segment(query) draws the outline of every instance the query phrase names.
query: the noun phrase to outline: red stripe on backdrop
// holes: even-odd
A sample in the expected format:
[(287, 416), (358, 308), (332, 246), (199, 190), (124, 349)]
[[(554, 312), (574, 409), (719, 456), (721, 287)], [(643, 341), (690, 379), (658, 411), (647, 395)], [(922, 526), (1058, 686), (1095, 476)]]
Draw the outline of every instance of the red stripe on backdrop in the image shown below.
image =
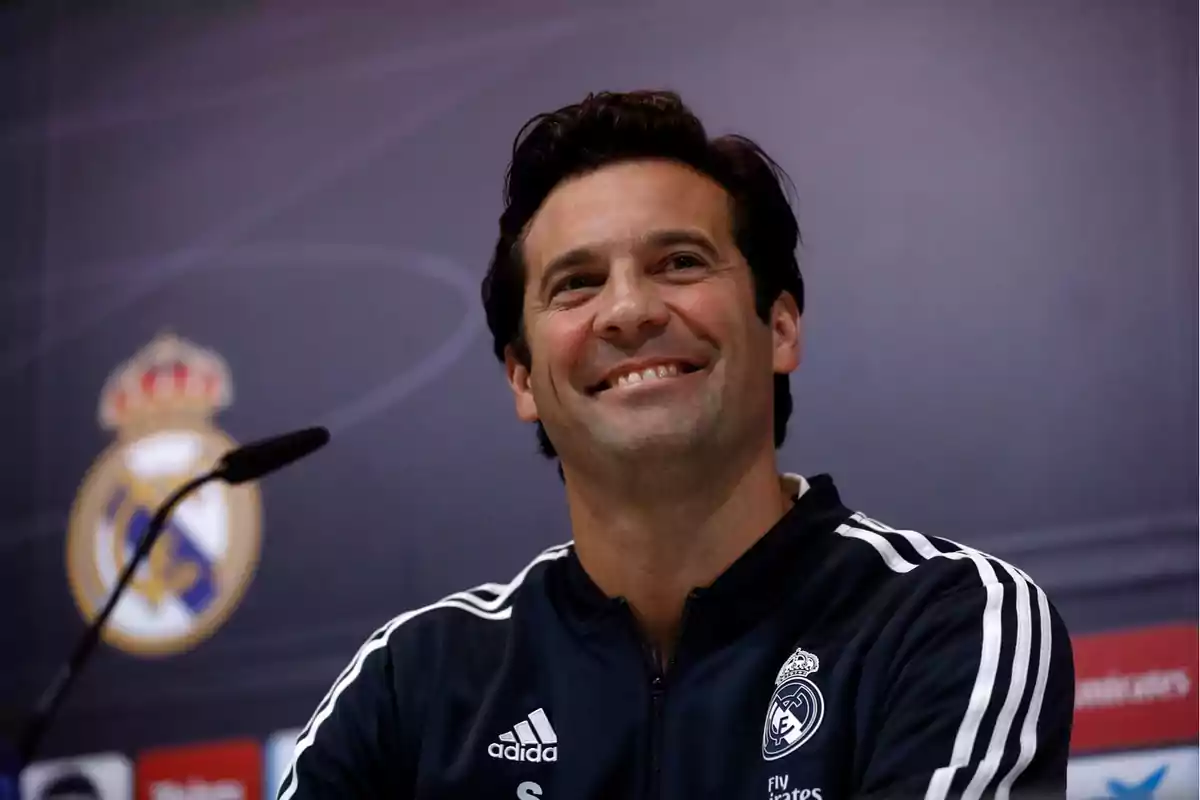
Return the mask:
[(1200, 732), (1200, 715), (1197, 704), (1197, 682), (1200, 640), (1196, 623), (1189, 623), (1073, 637), (1077, 684), (1072, 752), (1076, 753), (1139, 748), (1196, 741)]

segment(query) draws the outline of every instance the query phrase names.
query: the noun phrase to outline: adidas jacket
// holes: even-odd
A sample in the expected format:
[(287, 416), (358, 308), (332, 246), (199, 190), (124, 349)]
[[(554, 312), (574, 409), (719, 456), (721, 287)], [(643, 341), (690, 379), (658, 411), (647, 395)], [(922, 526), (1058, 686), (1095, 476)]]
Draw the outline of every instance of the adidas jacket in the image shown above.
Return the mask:
[(281, 800), (324, 798), (587, 800), (607, 799), (834, 800), (840, 798), (1063, 797), (1074, 696), (1073, 656), (1063, 623), (1041, 589), (1016, 567), (954, 542), (893, 529), (844, 507), (829, 476), (802, 483), (799, 499), (781, 521), (710, 586), (690, 594), (675, 657), (664, 672), (643, 644), (626, 603), (605, 597), (584, 572), (568, 544), (546, 550), (507, 584), (486, 584), (398, 616), (370, 637), (337, 679), (298, 738), (293, 762), (278, 793)]

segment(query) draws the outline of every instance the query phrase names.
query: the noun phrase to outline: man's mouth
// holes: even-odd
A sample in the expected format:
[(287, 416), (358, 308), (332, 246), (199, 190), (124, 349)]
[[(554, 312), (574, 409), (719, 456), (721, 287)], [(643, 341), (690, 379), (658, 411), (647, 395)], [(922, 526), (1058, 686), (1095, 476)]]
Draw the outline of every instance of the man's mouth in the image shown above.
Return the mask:
[(704, 365), (688, 361), (678, 360), (642, 366), (640, 365), (619, 369), (588, 389), (588, 393), (594, 395), (612, 388), (626, 388), (650, 382), (669, 380), (700, 371)]

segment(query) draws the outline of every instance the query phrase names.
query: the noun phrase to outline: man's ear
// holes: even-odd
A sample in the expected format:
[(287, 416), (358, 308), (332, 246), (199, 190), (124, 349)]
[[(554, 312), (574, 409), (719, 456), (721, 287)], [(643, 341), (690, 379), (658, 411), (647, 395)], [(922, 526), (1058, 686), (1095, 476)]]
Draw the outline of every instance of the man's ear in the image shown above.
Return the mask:
[(802, 318), (794, 297), (784, 290), (774, 302), (771, 309), (770, 316), (773, 344), (773, 367), (776, 374), (789, 374), (798, 368), (802, 358), (803, 344), (803, 331)]
[(521, 421), (530, 423), (538, 421), (539, 418), (531, 387), (531, 370), (515, 354), (513, 346), (509, 345), (505, 350), (505, 366), (507, 378), (514, 397), (517, 416)]

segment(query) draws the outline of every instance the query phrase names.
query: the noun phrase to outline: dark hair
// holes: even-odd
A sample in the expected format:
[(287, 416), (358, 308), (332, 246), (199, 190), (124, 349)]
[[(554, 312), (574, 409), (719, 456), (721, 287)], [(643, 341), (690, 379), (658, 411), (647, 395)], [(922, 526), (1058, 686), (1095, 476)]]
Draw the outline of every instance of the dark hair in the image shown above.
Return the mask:
[[(530, 365), (530, 354), (524, 337), (523, 314), (525, 271), (520, 249), (525, 227), (554, 188), (563, 181), (618, 162), (649, 158), (669, 159), (686, 165), (718, 182), (732, 198), (733, 236), (752, 273), (757, 314), (765, 321), (780, 292), (790, 292), (802, 314), (804, 307), (804, 288), (795, 252), (800, 239), (798, 224), (783, 188), (788, 176), (756, 143), (738, 134), (709, 139), (704, 126), (674, 91), (638, 91), (626, 93), (589, 94), (582, 102), (533, 117), (518, 131), (504, 185), (505, 208), (499, 219), (500, 234), (481, 291), (496, 357), (503, 362), (508, 347), (525, 367)], [(776, 448), (784, 442), (792, 404), (788, 375), (774, 376), (774, 437)], [(540, 421), (536, 427), (540, 450), (548, 459), (558, 456)]]

